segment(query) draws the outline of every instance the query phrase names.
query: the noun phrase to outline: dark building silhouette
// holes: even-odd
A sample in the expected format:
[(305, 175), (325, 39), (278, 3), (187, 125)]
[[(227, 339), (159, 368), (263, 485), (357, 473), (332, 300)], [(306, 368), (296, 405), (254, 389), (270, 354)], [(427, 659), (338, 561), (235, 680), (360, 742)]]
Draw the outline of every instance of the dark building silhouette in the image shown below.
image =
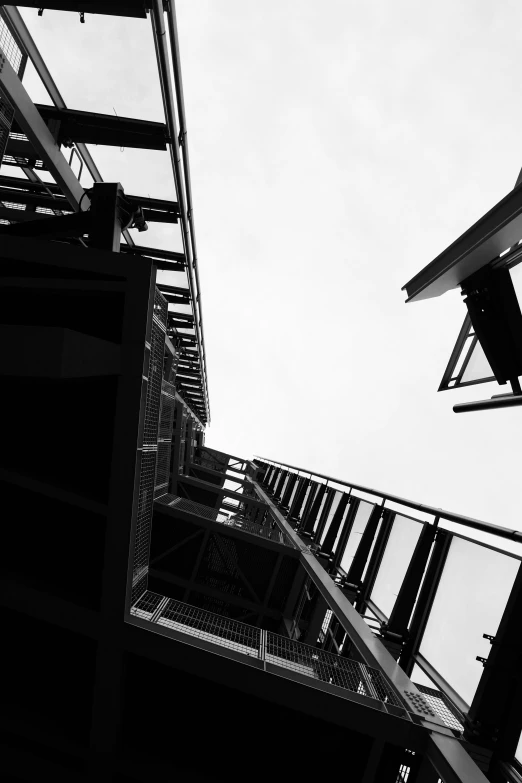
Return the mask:
[[(209, 448), (204, 441), (209, 412), (204, 340), (187, 150), (179, 52), (173, 3), (152, 0), (54, 1), (44, 8), (79, 12), (135, 16), (152, 22), (166, 121), (162, 124), (67, 109), (14, 5), (0, 8), (0, 147), (0, 222), (3, 442), (1, 470), (3, 551), (1, 600), (3, 636), (2, 780), (143, 781), (346, 780), (355, 783), (520, 782), (522, 769), (514, 757), (520, 734), (521, 557), (469, 539), (474, 528), (520, 543), (522, 534), (265, 458), (250, 459)], [(177, 202), (126, 194), (119, 183), (104, 183), (86, 145), (90, 143), (170, 150)], [(483, 612), (499, 621), (488, 631), (491, 654), (477, 661), (466, 632), (458, 636), (466, 608), (462, 584), (448, 603), (444, 595), (456, 567), (464, 573), (473, 562), (486, 563), (491, 597)], [(185, 251), (178, 253), (136, 245), (130, 232), (154, 222), (179, 223)], [(52, 104), (35, 106), (21, 84), (28, 57), (46, 85)], [(422, 646), (442, 613), (452, 630), (441, 632), (452, 653), (435, 662)], [(471, 704), (461, 692), (457, 667), (477, 667)], [(95, 183), (87, 190), (71, 167), (74, 153)], [(157, 270), (175, 272), (183, 284), (159, 283)]]

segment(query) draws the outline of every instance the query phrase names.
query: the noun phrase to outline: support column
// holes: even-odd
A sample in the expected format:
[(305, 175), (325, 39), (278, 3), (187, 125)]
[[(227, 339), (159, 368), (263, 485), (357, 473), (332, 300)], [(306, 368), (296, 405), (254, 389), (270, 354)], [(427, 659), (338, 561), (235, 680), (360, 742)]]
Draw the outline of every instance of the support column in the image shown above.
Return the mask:
[(360, 500), (351, 495), (349, 501), (349, 508), (333, 558), (332, 563), (332, 570), (340, 567), (349, 538), (360, 504)]
[(435, 539), (426, 575), (413, 616), (410, 628), (409, 638), (404, 646), (399, 659), (399, 666), (410, 676), (415, 664), (415, 657), (418, 653), (427, 624), (438, 586), (451, 543), (452, 534), (439, 528), (435, 534)]
[(304, 531), (306, 526), (309, 515), (317, 492), (320, 486), (318, 482), (310, 480), (310, 490), (300, 517), (299, 530)]
[(352, 586), (356, 590), (361, 588), (362, 578), (371, 549), (383, 511), (383, 506), (374, 506), (367, 523), (347, 574), (346, 580), (346, 584)]
[(320, 540), (327, 522), (328, 515), (331, 509), (332, 504), (335, 496), (335, 490), (329, 486), (327, 490), (327, 495), (323, 507), (317, 528), (314, 534), (314, 542), (320, 545)]
[(384, 638), (403, 643), (407, 634), (411, 616), (430, 554), (433, 541), (435, 537), (438, 521), (436, 519), (434, 524), (424, 524), (397, 597), (387, 625), (382, 628)]
[(327, 484), (319, 484), (313, 500), (312, 504), (301, 532), (309, 536), (312, 535), (314, 527), (324, 495), (327, 490)]
[(288, 515), (288, 520), (297, 520), (300, 511), (306, 494), (306, 490), (309, 482), (304, 477), (300, 477), (298, 487), (294, 496)]
[(123, 190), (120, 183), (94, 183), (91, 198), (91, 223), (89, 235), (89, 243), (91, 247), (107, 250), (114, 252), (120, 252), (121, 235), (122, 231), (127, 225), (129, 215), (125, 210), (123, 200)]
[(333, 554), (333, 550), (346, 509), (349, 502), (349, 493), (343, 493), (340, 500), (337, 508), (335, 512), (321, 548), (324, 553), (329, 554)]
[(298, 474), (294, 473), (290, 473), (288, 481), (286, 485), (285, 491), (283, 496), (281, 500), (281, 506), (288, 507), (291, 495), (298, 478)]
[(283, 486), (288, 475), (288, 471), (282, 470), (279, 478), (275, 485), (274, 492), (274, 500), (278, 500), (281, 494)]
[(395, 513), (389, 509), (385, 509), (382, 518), (382, 522), (363, 582), (361, 586), (355, 606), (358, 612), (362, 612), (366, 601), (371, 594), (384, 553), (393, 524)]

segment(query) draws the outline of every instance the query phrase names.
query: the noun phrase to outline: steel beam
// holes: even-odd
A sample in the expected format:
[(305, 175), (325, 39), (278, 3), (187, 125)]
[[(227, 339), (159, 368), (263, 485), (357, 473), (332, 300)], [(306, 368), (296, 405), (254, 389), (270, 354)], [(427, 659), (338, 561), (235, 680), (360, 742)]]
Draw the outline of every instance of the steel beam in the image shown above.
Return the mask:
[[(67, 108), (65, 103), (48, 69), (46, 64), (37, 47), (24, 21), (17, 8), (11, 5), (4, 5), (3, 11), (21, 42), (52, 101), (59, 108)], [(84, 162), (94, 182), (103, 182), (103, 178), (85, 144), (78, 142), (75, 146), (80, 156)], [(129, 232), (126, 228), (123, 233), (128, 246), (132, 247), (134, 242)]]
[[(45, 0), (45, 9), (74, 12), (79, 12), (97, 14), (123, 16), (137, 18), (146, 19), (146, 12), (150, 7), (150, 0)], [(17, 4), (23, 7), (36, 8), (41, 8), (40, 0), (23, 0)]]
[[(438, 733), (431, 732), (425, 755), (427, 762), (431, 763), (444, 783), (490, 783), (458, 740)], [(417, 779), (419, 783), (424, 783), (421, 771)]]
[(35, 104), (40, 114), (46, 123), (54, 119), (58, 124), (57, 140), (58, 144), (67, 144), (71, 142), (80, 142), (101, 145), (118, 146), (145, 149), (160, 150), (166, 150), (168, 136), (166, 124), (132, 118), (75, 110), (42, 104)]
[(90, 205), (90, 201), (59, 148), (51, 132), (39, 113), (17, 75), (5, 57), (0, 62), (0, 85), (15, 109), (16, 120), (46, 166), (59, 185), (73, 209), (77, 211), (86, 211)]

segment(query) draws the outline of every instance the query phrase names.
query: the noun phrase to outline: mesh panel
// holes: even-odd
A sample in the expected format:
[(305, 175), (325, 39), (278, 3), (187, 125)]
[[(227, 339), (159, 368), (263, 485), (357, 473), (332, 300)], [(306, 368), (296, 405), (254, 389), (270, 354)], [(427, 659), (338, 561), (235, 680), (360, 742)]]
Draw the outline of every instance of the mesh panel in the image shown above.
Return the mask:
[(0, 164), (5, 151), (9, 137), (9, 133), (14, 117), (14, 110), (11, 104), (0, 89)]
[(267, 632), (266, 657), (267, 661), (315, 678), (320, 680), (397, 706), (401, 706), (400, 702), (386, 682), (380, 672), (357, 662), (275, 634)]
[(182, 498), (172, 495), (165, 495), (158, 501), (165, 505), (178, 509), (181, 511), (199, 516), (212, 521), (222, 521), (229, 518), (226, 514), (221, 513), (217, 510), (201, 504)]
[(151, 619), (155, 611), (158, 607), (162, 600), (162, 596), (148, 591), (144, 592), (135, 603), (134, 603), (132, 613), (137, 616), (141, 617), (143, 619)]
[(171, 441), (172, 435), (173, 423), (175, 407), (175, 399), (165, 393), (165, 386), (171, 386), (164, 381), (163, 382), (163, 392), (161, 396), (161, 409), (159, 427), (158, 438)]
[(23, 53), (14, 38), (4, 20), (0, 16), (0, 47), (14, 71), (19, 74), (24, 60), (26, 60), (27, 54)]
[(155, 321), (153, 321), (152, 328), (147, 390), (145, 408), (143, 443), (145, 445), (156, 445), (158, 436), (159, 411), (162, 382), (164, 349), (165, 335)]
[(166, 329), (168, 309), (168, 305), (167, 301), (156, 287), (155, 291), (154, 302), (154, 313), (153, 318), (158, 320), (161, 325), (162, 325), (164, 330)]
[(278, 635), (241, 622), (174, 599), (167, 599), (155, 593), (147, 592), (132, 607), (131, 614), (155, 623), (248, 655), (257, 657), (275, 665), (393, 705), (401, 706), (400, 701), (379, 671), (357, 662)]
[(162, 386), (164, 393), (169, 395), (173, 398), (175, 398), (175, 388), (174, 384), (165, 380), (164, 379)]
[(139, 598), (146, 593), (148, 585), (148, 569), (144, 569), (143, 575), (139, 578), (137, 580), (133, 586), (131, 592), (131, 605), (134, 605)]
[(137, 516), (135, 545), (133, 563), (133, 576), (137, 575), (140, 569), (148, 565), (150, 538), (150, 531), (152, 515), (155, 471), (156, 465), (156, 451), (142, 451), (141, 459)]
[(171, 446), (170, 442), (160, 442), (158, 445), (157, 457), (156, 474), (155, 486), (156, 492), (161, 488), (168, 487), (170, 468), (170, 450)]
[(177, 628), (186, 633), (189, 627), (191, 635), (205, 639), (215, 642), (217, 637), (221, 645), (239, 651), (258, 656), (260, 641), (260, 629), (209, 612), (171, 599), (161, 613), (156, 623), (172, 628)]

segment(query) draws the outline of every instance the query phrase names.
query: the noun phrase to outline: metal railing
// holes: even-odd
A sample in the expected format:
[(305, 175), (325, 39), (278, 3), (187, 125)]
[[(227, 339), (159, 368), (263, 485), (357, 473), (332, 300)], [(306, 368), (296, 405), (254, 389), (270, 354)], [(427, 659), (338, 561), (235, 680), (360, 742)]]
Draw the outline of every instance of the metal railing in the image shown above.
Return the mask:
[(393, 706), (402, 707), (401, 701), (380, 671), (358, 662), (238, 621), (152, 592), (146, 591), (131, 609), (131, 615), (161, 626), (169, 628), (258, 659), (268, 663), (379, 701)]
[[(367, 496), (372, 496), (372, 502), (379, 502), (385, 506), (389, 503), (415, 510), (434, 517), (438, 520), (446, 520), (502, 538), (520, 543), (522, 543), (522, 532), (506, 528), (466, 516), (399, 497), (393, 494), (349, 482), (317, 472), (285, 463), (280, 463), (258, 456), (259, 461), (268, 466), (286, 470), (292, 470), (312, 479), (321, 479), (341, 487), (346, 487), (351, 490), (354, 497), (358, 497), (357, 492), (364, 493), (361, 499), (368, 500)], [(264, 485), (264, 478), (260, 483)]]

